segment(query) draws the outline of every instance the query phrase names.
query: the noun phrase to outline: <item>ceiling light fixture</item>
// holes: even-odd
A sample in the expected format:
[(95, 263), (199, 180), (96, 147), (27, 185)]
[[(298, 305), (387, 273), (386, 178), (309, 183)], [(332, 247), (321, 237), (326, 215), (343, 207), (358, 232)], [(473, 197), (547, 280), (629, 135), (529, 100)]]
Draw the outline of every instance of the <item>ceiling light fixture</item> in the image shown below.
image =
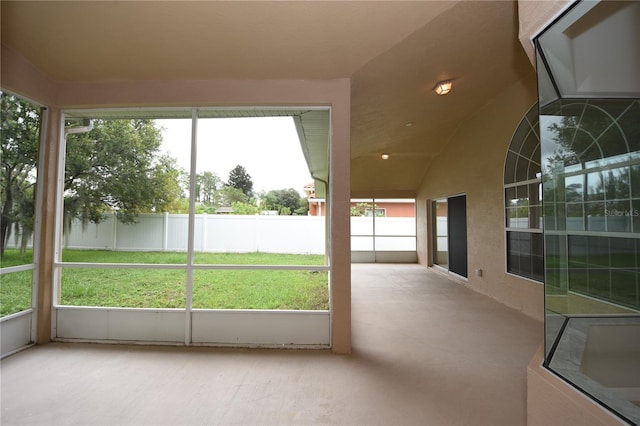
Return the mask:
[(390, 154), (388, 153), (382, 153), (381, 156), (382, 159), (385, 160), (389, 159), (390, 158)]
[(453, 80), (448, 80), (444, 81), (439, 81), (436, 85), (433, 89), (436, 94), (441, 95), (445, 95), (449, 93), (451, 91), (452, 87)]

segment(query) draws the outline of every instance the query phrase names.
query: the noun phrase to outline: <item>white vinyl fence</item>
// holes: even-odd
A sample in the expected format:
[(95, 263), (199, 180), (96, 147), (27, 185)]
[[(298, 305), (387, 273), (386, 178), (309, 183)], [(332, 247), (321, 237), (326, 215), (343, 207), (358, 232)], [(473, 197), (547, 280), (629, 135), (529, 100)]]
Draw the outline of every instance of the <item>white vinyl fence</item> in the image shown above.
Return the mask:
[[(274, 216), (258, 215), (251, 216), (235, 215), (214, 215), (200, 214), (195, 216), (195, 227), (194, 250), (200, 252), (257, 252), (311, 254), (325, 254), (325, 217)], [(84, 230), (80, 223), (74, 223), (64, 242), (65, 248), (82, 249), (101, 249), (121, 251), (187, 251), (188, 223), (188, 214), (145, 214), (138, 217), (137, 224), (123, 224), (113, 216), (98, 224), (89, 224)]]
[[(194, 250), (200, 252), (257, 252), (307, 254), (325, 254), (325, 217), (302, 216), (236, 215), (214, 215), (200, 214), (195, 216), (195, 229)], [(113, 214), (98, 224), (89, 223), (85, 228), (78, 220), (73, 223), (69, 234), (65, 236), (63, 244), (66, 249), (96, 249), (120, 251), (187, 251), (188, 214), (160, 214), (144, 214), (139, 216), (136, 223), (123, 225)], [(353, 251), (416, 251), (416, 237), (415, 218), (401, 218), (387, 217), (375, 218), (375, 225), (371, 217), (351, 217), (351, 245)], [(7, 247), (16, 247), (15, 240), (11, 238)]]

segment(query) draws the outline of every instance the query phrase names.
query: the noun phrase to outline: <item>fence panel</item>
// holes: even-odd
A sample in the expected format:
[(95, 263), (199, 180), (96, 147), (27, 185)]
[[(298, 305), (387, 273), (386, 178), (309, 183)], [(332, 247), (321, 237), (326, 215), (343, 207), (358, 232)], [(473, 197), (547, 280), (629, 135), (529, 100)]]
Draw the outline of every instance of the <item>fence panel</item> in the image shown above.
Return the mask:
[(145, 215), (144, 219), (132, 224), (124, 224), (118, 221), (115, 236), (117, 242), (116, 246), (116, 250), (123, 251), (161, 251), (163, 246), (164, 225), (165, 215)]
[(90, 223), (83, 226), (81, 222), (77, 220), (73, 222), (65, 238), (64, 243), (65, 247), (72, 248), (112, 249), (115, 249), (114, 244), (114, 225), (115, 217), (111, 215), (106, 217), (104, 221), (98, 224)]
[[(306, 254), (325, 254), (325, 217), (301, 216), (278, 216), (256, 215), (252, 216), (199, 214), (195, 218), (195, 231), (194, 250), (200, 252), (260, 252)], [(112, 214), (99, 224), (90, 223), (85, 227), (78, 221), (74, 221), (69, 234), (64, 239), (64, 248), (134, 251), (187, 251), (188, 214), (144, 214), (139, 216), (135, 224), (121, 224)], [(415, 250), (415, 218), (392, 218), (383, 217), (375, 219), (376, 250), (398, 251)], [(357, 251), (373, 250), (374, 233), (372, 218), (351, 217), (351, 249)]]
[(202, 234), (197, 233), (198, 229), (196, 227), (196, 241), (200, 241), (200, 244), (196, 246), (196, 251), (213, 252), (253, 252), (258, 251), (257, 239), (257, 235), (259, 231), (257, 216), (223, 215), (208, 215), (206, 216), (198, 215), (204, 218), (203, 222)]
[[(171, 214), (166, 215), (165, 236), (165, 243), (163, 251), (175, 251), (173, 252), (187, 251), (188, 245), (188, 215), (184, 214)], [(197, 221), (195, 229), (197, 235), (198, 230)]]
[[(325, 218), (305, 216), (268, 216), (212, 215), (202, 214), (195, 217), (194, 240), (194, 250), (201, 252), (260, 252), (306, 254), (325, 254)], [(187, 251), (188, 215), (182, 214), (146, 214), (139, 216), (136, 224), (121, 224), (112, 215), (99, 224), (90, 224), (84, 229), (78, 221), (74, 222), (71, 232), (65, 240), (65, 247), (79, 249), (101, 249), (131, 251)]]

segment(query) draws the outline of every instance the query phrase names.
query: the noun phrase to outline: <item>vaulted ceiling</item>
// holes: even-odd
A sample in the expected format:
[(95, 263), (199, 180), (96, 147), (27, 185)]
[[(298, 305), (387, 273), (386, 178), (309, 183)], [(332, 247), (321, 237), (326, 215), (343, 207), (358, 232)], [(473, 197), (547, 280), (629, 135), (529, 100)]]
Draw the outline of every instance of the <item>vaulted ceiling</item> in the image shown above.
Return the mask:
[[(518, 40), (517, 2), (504, 1), (123, 1), (39, 2), (2, 0), (1, 5), (1, 46), (22, 56), (53, 80), (90, 82), (107, 80), (294, 79), (302, 80), (348, 78), (352, 80), (352, 118), (351, 139), (352, 193), (361, 196), (365, 194), (407, 195), (415, 193), (429, 164), (446, 145), (460, 124), (493, 98), (499, 90), (519, 80), (533, 78), (534, 69)], [(436, 96), (431, 89), (438, 80), (455, 79), (453, 91), (447, 96)], [(382, 152), (391, 152), (391, 159), (384, 162), (379, 158)]]

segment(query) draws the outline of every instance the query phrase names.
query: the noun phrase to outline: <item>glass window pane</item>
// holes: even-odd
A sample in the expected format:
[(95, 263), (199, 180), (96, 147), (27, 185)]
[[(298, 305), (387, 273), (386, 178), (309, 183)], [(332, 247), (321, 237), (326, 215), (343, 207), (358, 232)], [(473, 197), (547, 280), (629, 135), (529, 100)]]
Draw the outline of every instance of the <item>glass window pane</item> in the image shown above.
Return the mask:
[(604, 174), (601, 172), (596, 172), (592, 173), (587, 173), (587, 193), (585, 199), (589, 201), (602, 200), (604, 199), (605, 187), (605, 183)]
[(193, 307), (197, 309), (272, 309), (295, 310), (329, 310), (328, 273), (323, 271), (267, 270), (200, 270), (194, 272)]
[(526, 120), (523, 120), (516, 129), (512, 137), (510, 145), (509, 150), (517, 153), (521, 152), (531, 128), (529, 124)]
[[(179, 164), (180, 155), (189, 156), (190, 126), (184, 125), (185, 120), (155, 120), (139, 118), (123, 119), (96, 119), (90, 131), (67, 135), (66, 142), (64, 201), (65, 232), (65, 249), (62, 254), (64, 261), (119, 263), (155, 263), (157, 252), (172, 253), (170, 263), (186, 263), (187, 235), (186, 222), (178, 216), (188, 213), (188, 169)], [(165, 127), (170, 122), (183, 124), (183, 129), (167, 133)], [(68, 249), (85, 250), (87, 253), (66, 253)], [(67, 116), (67, 126), (74, 126), (75, 120)], [(131, 259), (127, 252), (139, 253)], [(145, 259), (142, 253), (149, 253), (149, 258)]]
[(142, 308), (185, 308), (186, 292), (186, 270), (130, 269), (119, 268), (113, 269), (99, 269), (98, 268), (64, 268), (62, 272), (61, 287), (61, 304), (78, 306), (115, 307)]
[(505, 188), (505, 199), (506, 207), (513, 206), (517, 205), (517, 201), (516, 188), (514, 187), (507, 187), (509, 188)]
[(538, 206), (530, 207), (529, 210), (528, 225), (527, 227), (531, 229), (541, 229), (542, 225), (542, 208), (539, 204)]
[(633, 307), (638, 306), (638, 301), (640, 297), (639, 292), (638, 273), (634, 271), (627, 271), (613, 270), (611, 273), (611, 286), (612, 300), (626, 306)]
[(606, 211), (605, 211), (607, 222), (607, 230), (610, 232), (630, 232), (631, 228), (632, 212), (630, 200), (625, 200), (623, 201), (606, 202)]
[(588, 262), (590, 267), (610, 267), (610, 262), (609, 239), (610, 238), (593, 236), (588, 236)]
[(634, 198), (640, 198), (640, 165), (635, 165), (630, 168), (630, 178), (631, 196)]
[[(198, 119), (196, 183), (196, 210), (194, 252), (194, 262), (202, 265), (208, 252), (231, 252), (304, 253), (324, 254), (325, 222), (324, 199), (317, 199), (315, 195), (315, 184), (309, 173), (293, 118), (289, 116), (279, 117), (225, 117), (203, 118)], [(308, 215), (310, 202), (314, 204), (314, 216)], [(210, 116), (216, 111), (202, 110), (199, 114)]]
[(433, 263), (443, 267), (448, 268), (448, 215), (447, 200), (444, 199), (432, 201), (433, 221), (433, 250), (432, 259)]
[(415, 236), (416, 232), (415, 218), (411, 217), (378, 217), (376, 220), (376, 225), (375, 236)]
[(507, 158), (505, 162), (504, 183), (507, 184), (515, 182), (515, 172), (517, 160), (517, 156), (514, 152), (508, 151)]
[(514, 208), (509, 208), (506, 210), (507, 222), (506, 226), (512, 228), (517, 228), (518, 226), (518, 217), (517, 219), (518, 208), (516, 207)]
[[(40, 140), (41, 108), (15, 96), (0, 91), (0, 100), (2, 115), (0, 130), (2, 145), (0, 175), (0, 209), (2, 216), (0, 223), (0, 268), (16, 266), (34, 264), (33, 239), (36, 198), (36, 188), (38, 175), (37, 166)], [(0, 316), (10, 315), (31, 308), (32, 300), (32, 270), (4, 273), (0, 278)]]
[(542, 233), (517, 232), (507, 231), (507, 271), (514, 274), (540, 281), (544, 279)]
[(2, 267), (33, 263), (33, 253), (29, 251), (30, 256), (25, 256), (26, 251), (33, 247), (33, 238), (35, 210), (35, 193), (37, 177), (37, 167), (40, 137), (41, 113), (40, 108), (18, 97), (0, 92), (0, 100), (2, 115), (0, 131), (2, 146), (0, 174), (0, 209), (3, 213), (0, 229), (0, 259)]
[(584, 204), (587, 224), (587, 230), (596, 231), (606, 231), (605, 216), (606, 213), (605, 208), (605, 203), (599, 202), (592, 202)]
[(634, 239), (622, 238), (609, 238), (611, 258), (611, 266), (615, 268), (624, 268), (632, 270), (637, 267), (640, 267), (639, 262), (640, 258), (636, 256), (636, 251)]
[(629, 153), (628, 148), (624, 138), (618, 126), (612, 126), (598, 139), (598, 143), (605, 157), (615, 157), (615, 156)]
[(528, 186), (528, 191), (530, 203), (532, 205), (540, 205), (541, 203), (541, 192), (542, 188), (540, 183), (533, 183)]
[(355, 236), (351, 235), (351, 251), (374, 251), (374, 240), (373, 236), (368, 236), (364, 237), (360, 236)]
[(573, 175), (565, 178), (565, 202), (579, 202), (583, 200), (583, 175)]
[(416, 238), (412, 236), (412, 237), (401, 237), (396, 236), (392, 237), (386, 236), (376, 236), (375, 239), (375, 249), (378, 251), (416, 251)]
[(597, 143), (591, 143), (589, 147), (583, 152), (580, 155), (581, 160), (586, 164), (586, 168), (592, 168), (601, 166), (604, 164), (603, 157), (600, 147)]
[(516, 182), (526, 181), (530, 178), (529, 173), (529, 167), (530, 161), (523, 157), (518, 157), (516, 165), (515, 178)]
[(625, 134), (627, 143), (629, 144), (629, 152), (640, 152), (640, 126), (638, 126), (638, 117), (640, 117), (640, 103), (635, 102), (622, 114), (618, 120), (618, 124), (623, 130)]
[(630, 167), (622, 167), (611, 170), (608, 170), (606, 174), (606, 196), (607, 200), (626, 199), (630, 198)]
[(0, 287), (0, 318), (9, 315), (31, 308), (32, 296), (32, 270), (23, 271), (4, 274), (0, 277), (1, 284)]
[(566, 206), (566, 230), (584, 230), (584, 219), (583, 204), (579, 203), (567, 203)]
[(520, 151), (520, 155), (525, 158), (531, 160), (537, 161), (538, 163), (539, 159), (533, 158), (533, 154), (539, 145), (539, 140), (536, 134), (531, 130), (527, 133), (525, 141)]

